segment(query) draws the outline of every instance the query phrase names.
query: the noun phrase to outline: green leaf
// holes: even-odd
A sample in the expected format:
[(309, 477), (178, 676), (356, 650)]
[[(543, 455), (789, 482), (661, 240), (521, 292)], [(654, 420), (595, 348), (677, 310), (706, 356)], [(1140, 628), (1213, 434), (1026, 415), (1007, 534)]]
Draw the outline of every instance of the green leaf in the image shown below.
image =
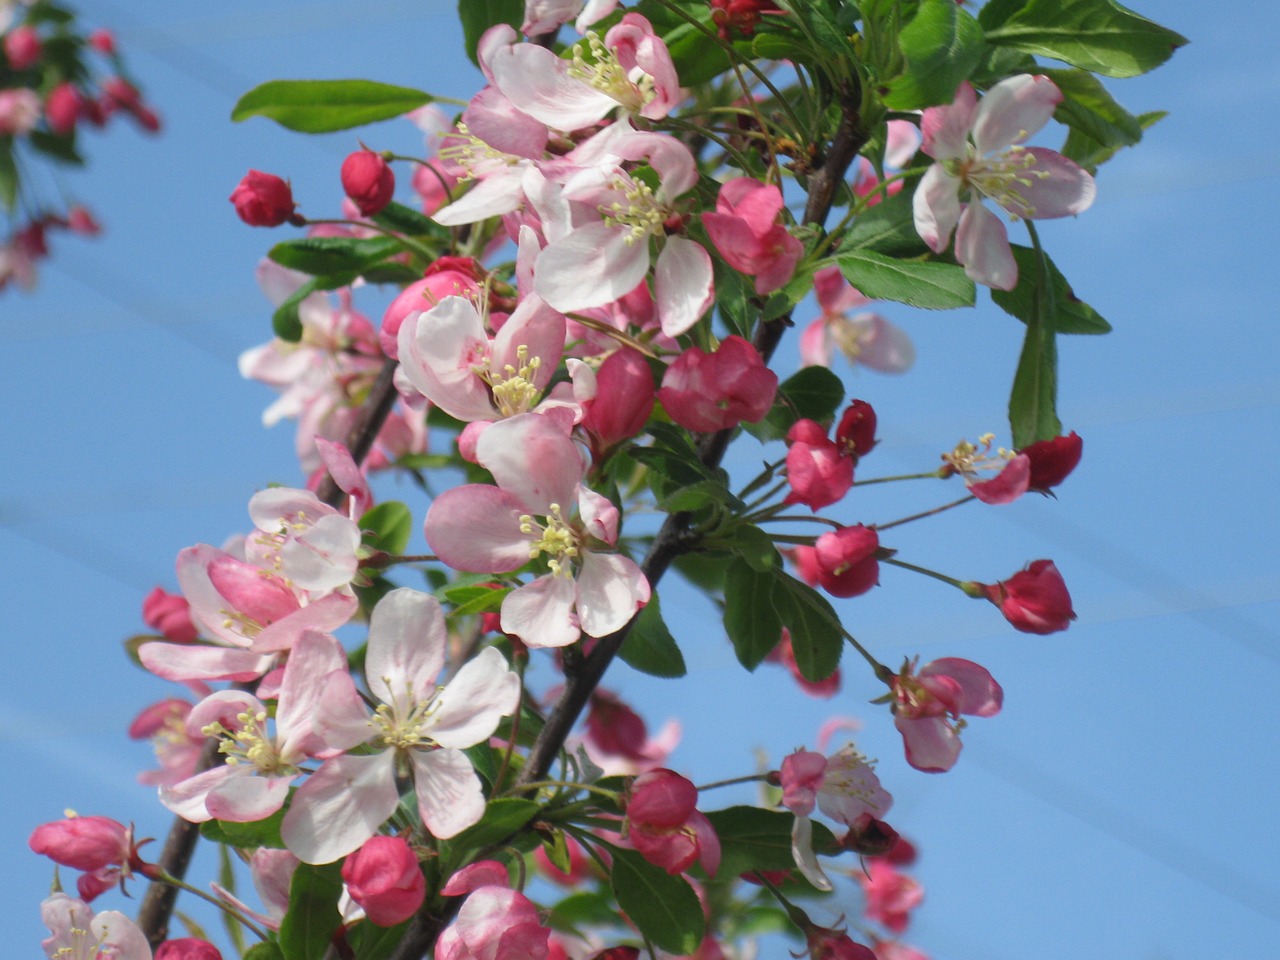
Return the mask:
[(636, 670), (654, 676), (672, 678), (684, 676), (687, 670), (683, 656), (675, 640), (670, 633), (663, 619), (658, 595), (654, 593), (633, 624), (619, 651), (621, 659)]
[(692, 888), (682, 877), (669, 875), (664, 870), (649, 863), (634, 851), (610, 846), (613, 858), (612, 885), (619, 906), (644, 937), (660, 948), (678, 956), (684, 956), (694, 952), (703, 939), (705, 924), (701, 906)]
[(844, 236), (839, 252), (843, 253), (858, 250), (873, 252), (893, 257), (908, 258), (928, 253), (928, 248), (915, 229), (912, 208), (912, 191), (904, 190), (861, 212)]
[[(343, 130), (397, 117), (431, 102), (433, 98), (430, 94), (413, 89), (365, 80), (278, 80), (261, 84), (242, 96), (233, 109), (231, 119), (239, 122), (253, 116), (264, 116), (291, 130), (306, 133), (323, 133)], [(466, 0), (480, 6), (479, 0)]]
[(12, 215), (15, 207), (19, 182), (18, 174), (13, 157), (13, 141), (11, 137), (0, 137), (0, 204), (8, 215)]
[(28, 132), (28, 139), (32, 147), (45, 155), (71, 165), (82, 166), (85, 162), (84, 158), (75, 150), (75, 134), (57, 135), (39, 129)]
[[(1045, 260), (1052, 289), (1053, 314), (1047, 318), (1051, 328), (1055, 333), (1096, 335), (1108, 333), (1113, 327), (1088, 304), (1075, 297), (1073, 290), (1051, 259), (1045, 254)], [(1028, 324), (1032, 321), (1036, 307), (1038, 265), (1035, 250), (1025, 246), (1011, 245), (1018, 268), (1019, 282), (1012, 291), (991, 290), (992, 300), (1009, 314)]]
[(370, 219), (380, 226), (410, 236), (438, 235), (447, 238), (448, 231), (418, 211), (393, 201)]
[(518, 30), (523, 21), (524, 11), (524, 0), (458, 0), (458, 14), (462, 23), (466, 53), (472, 63), (478, 65), (477, 49), (480, 38), (489, 28), (500, 23), (506, 23)]
[(347, 934), (348, 943), (354, 953), (355, 960), (384, 960), (392, 954), (403, 938), (411, 921), (406, 921), (393, 927), (382, 927), (367, 921), (355, 925)]
[(256, 944), (248, 949), (243, 956), (243, 960), (284, 960), (284, 956), (278, 944), (273, 941), (265, 941)]
[(533, 819), (542, 808), (536, 801), (520, 798), (500, 798), (489, 802), (480, 821), (449, 840), (452, 849), (472, 851), (504, 842)]
[(1143, 129), (1137, 119), (1117, 103), (1095, 75), (1083, 70), (1042, 68), (1041, 72), (1052, 80), (1065, 97), (1055, 110), (1055, 119), (1102, 145), (1118, 147), (1135, 145), (1141, 140)]
[(486, 741), (463, 749), (478, 774), (489, 784), (493, 784), (497, 777), (498, 769), (494, 756), (494, 750)]
[(314, 238), (308, 237), (276, 243), (268, 252), (268, 257), (282, 266), (313, 275), (331, 274), (342, 271), (358, 271), (403, 250), (403, 245), (394, 237), (362, 238), (332, 237)]
[(1055, 312), (1054, 286), (1048, 280), (1048, 259), (1046, 254), (1042, 267), (1037, 256), (1035, 293), (1023, 347), (1014, 380), (1009, 405), (1009, 414), (1013, 444), (1016, 449), (1061, 435), (1062, 427), (1056, 413), (1057, 379), (1056, 335), (1050, 324)]
[(334, 933), (343, 922), (337, 906), (342, 891), (341, 862), (319, 866), (301, 863), (294, 873), (290, 886), (289, 909), (281, 924), (279, 943), (284, 960), (314, 960), (324, 956)]
[(975, 285), (958, 265), (936, 262), (903, 261), (866, 250), (838, 252), (835, 259), (846, 279), (868, 298), (896, 301), (927, 309), (948, 309), (973, 305), (976, 297)]
[(1177, 48), (1189, 42), (1184, 37), (1143, 17), (1112, 0), (1029, 0), (1020, 6), (1005, 2), (989, 4), (978, 14), (988, 42), (1059, 60), (1092, 72), (1113, 77), (1132, 77), (1146, 72), (1165, 62)]
[(907, 63), (902, 75), (888, 82), (883, 102), (889, 109), (912, 110), (951, 102), (961, 82), (968, 78), (981, 59), (984, 47), (983, 32), (976, 19), (952, 0), (923, 0), (915, 16), (899, 34), (899, 42)]
[(281, 825), (286, 811), (282, 808), (263, 820), (247, 823), (213, 820), (200, 824), (200, 834), (207, 839), (241, 849), (251, 849), (259, 847), (282, 849), (285, 845), (281, 838)]
[(825, 366), (809, 366), (801, 369), (780, 385), (774, 405), (764, 419), (759, 424), (744, 424), (744, 428), (763, 441), (782, 439), (798, 419), (809, 419), (824, 423), (831, 421), (845, 394), (844, 385), (840, 378)]
[(757, 572), (767, 572), (779, 565), (782, 559), (768, 534), (757, 525), (749, 523), (739, 523), (724, 540), (724, 546), (741, 559)]
[(452, 616), (466, 616), (499, 610), (506, 597), (515, 588), (507, 587), (479, 587), (464, 600), (460, 601), (455, 601), (456, 605), (452, 612)]
[[(1061, 152), (1080, 166), (1093, 174), (1102, 163), (1111, 159), (1123, 146), (1118, 144), (1106, 145), (1083, 133), (1078, 129), (1072, 128), (1069, 133)], [(1153, 111), (1138, 115), (1135, 120), (1144, 132), (1168, 115), (1167, 111)]]
[[(795, 867), (791, 844), (791, 831), (795, 816), (787, 811), (771, 810), (750, 806), (736, 806), (706, 814), (721, 842), (722, 858), (721, 869), (727, 876), (759, 870), (787, 870)], [(813, 845), (816, 850), (833, 850), (836, 845), (834, 837), (822, 823), (813, 822)]]
[(275, 336), (287, 342), (295, 343), (300, 341), (302, 336), (302, 326), (298, 307), (304, 299), (318, 289), (314, 277), (300, 286), (277, 307), (272, 316), (272, 325)]
[(724, 625), (740, 662), (752, 671), (780, 641), (783, 627), (789, 629), (798, 667), (806, 680), (819, 681), (830, 676), (838, 666), (843, 647), (843, 640), (839, 619), (828, 602), (811, 588), (776, 567), (763, 571), (754, 570), (744, 559), (734, 558), (726, 574)]
[(407, 548), (414, 525), (413, 515), (405, 504), (397, 501), (387, 501), (373, 507), (360, 518), (359, 525), (361, 530), (373, 535), (368, 540), (369, 546), (393, 555), (402, 555)]

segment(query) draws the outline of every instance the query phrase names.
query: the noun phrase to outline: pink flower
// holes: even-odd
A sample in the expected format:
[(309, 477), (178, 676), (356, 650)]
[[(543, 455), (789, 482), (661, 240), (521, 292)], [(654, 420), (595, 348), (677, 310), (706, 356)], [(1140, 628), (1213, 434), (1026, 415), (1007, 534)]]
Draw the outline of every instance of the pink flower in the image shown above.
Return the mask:
[(618, 511), (610, 501), (581, 484), (587, 468), (586, 459), (568, 433), (568, 425), (551, 416), (523, 414), (489, 425), (476, 444), (477, 460), (493, 474), (498, 485), (468, 484), (440, 493), (429, 508), (424, 529), (427, 542), (438, 557), (454, 569), (483, 573), (510, 573), (535, 560), (545, 562), (549, 572), (507, 594), (501, 607), (502, 629), (534, 647), (563, 647), (578, 640), (581, 633), (600, 638), (622, 627), (650, 597), (650, 586), (637, 565), (627, 557), (597, 549), (597, 542), (611, 548), (618, 537)]
[(814, 926), (807, 931), (807, 944), (810, 960), (875, 960), (874, 953), (867, 947), (854, 941), (842, 930), (828, 929)]
[(40, 825), (31, 834), (28, 843), (33, 852), (46, 856), (61, 865), (84, 871), (77, 885), (85, 902), (90, 900), (148, 865), (139, 857), (132, 829), (109, 818), (100, 816), (83, 817), (72, 815), (65, 819)]
[(342, 869), (343, 880), (351, 897), (365, 912), (368, 919), (378, 926), (391, 927), (405, 921), (415, 913), (425, 898), (425, 880), (416, 855), (405, 840), (398, 836), (373, 836), (344, 861)]
[(814, 292), (823, 314), (802, 331), (799, 347), (802, 364), (830, 366), (833, 350), (837, 347), (851, 364), (858, 364), (883, 373), (902, 373), (911, 367), (915, 358), (915, 348), (907, 334), (876, 312), (849, 313), (872, 302), (848, 283), (835, 266), (817, 271), (814, 276)]
[[(993, 457), (990, 453), (994, 438), (990, 432), (979, 437), (977, 445), (962, 439), (952, 451), (941, 455), (945, 465), (940, 476), (961, 475), (970, 492), (976, 499), (989, 504), (1005, 504), (1016, 500), (1028, 490), (1030, 481), (1031, 459), (1024, 453), (1015, 453), (999, 447)], [(995, 473), (988, 479), (981, 479), (985, 473)]]
[(696, 347), (690, 347), (670, 365), (664, 375), (658, 398), (671, 419), (690, 430), (708, 432), (731, 428), (743, 421), (758, 422), (767, 414), (773, 403), (778, 384), (777, 375), (767, 368), (753, 345), (736, 334), (724, 339), (715, 351), (709, 354)]
[(333, 755), (299, 788), (281, 827), (287, 848), (306, 863), (329, 863), (361, 847), (392, 815), (400, 800), (396, 770), (406, 770), (414, 782), (419, 816), (433, 836), (448, 839), (479, 820), (486, 805), (479, 778), (463, 750), (489, 739), (502, 716), (510, 715), (519, 705), (520, 680), (497, 650), (488, 646), (459, 670), (445, 687), (436, 684), (444, 663), (447, 635), (443, 612), (435, 598), (403, 587), (387, 594), (376, 604), (370, 621), (365, 670), (372, 696), (381, 703), (371, 716), (362, 706), (354, 719), (334, 732), (365, 744), (367, 752)]
[(883, 941), (877, 940), (872, 944), (876, 960), (931, 960), (928, 956), (915, 948), (897, 941)]
[(845, 598), (859, 596), (878, 584), (878, 560), (879, 540), (875, 530), (860, 524), (825, 533), (817, 538), (814, 549), (817, 580), (826, 591), (834, 596)]
[[(643, 356), (628, 347), (611, 353), (592, 376), (594, 394), (580, 399), (584, 412), (580, 426), (590, 435), (593, 453), (598, 460), (619, 444), (638, 435), (647, 422), (654, 405), (657, 393), (649, 367)], [(579, 393), (575, 376), (575, 396)]]
[(750, 176), (730, 179), (721, 186), (715, 211), (703, 214), (702, 220), (710, 239), (726, 262), (737, 271), (755, 278), (754, 288), (757, 294), (764, 295), (779, 289), (790, 279), (803, 252), (803, 245), (778, 221), (785, 202), (777, 186), (763, 183)]
[(784, 13), (773, 0), (710, 0), (713, 22), (717, 25), (719, 36), (724, 40), (732, 39), (735, 33), (745, 37), (752, 37), (762, 14), (780, 14)]
[(250, 226), (274, 227), (294, 219), (295, 205), (289, 184), (278, 176), (254, 170), (250, 170), (236, 187), (229, 199), (233, 204), (240, 219)]
[(181, 938), (166, 941), (159, 946), (155, 953), (154, 960), (224, 960), (221, 952), (213, 945), (206, 940), (195, 938)]
[(635, 775), (660, 767), (678, 743), (681, 733), (679, 721), (668, 721), (655, 737), (650, 737), (645, 721), (612, 692), (598, 688), (592, 696), (585, 726), (584, 746), (591, 760), (609, 775)]
[(985, 668), (976, 663), (958, 658), (944, 658), (931, 662), (915, 673), (913, 662), (906, 662), (891, 683), (891, 699), (895, 725), (903, 737), (907, 762), (913, 767), (924, 772), (944, 772), (954, 766), (962, 746), (958, 735), (965, 725), (962, 715), (989, 717), (1000, 712), (1003, 696), (1002, 689)]
[(95, 915), (87, 903), (57, 892), (41, 902), (41, 919), (52, 935), (41, 942), (49, 960), (101, 958), (115, 960), (151, 960), (152, 952), (144, 934), (128, 917), (117, 911), (106, 911)]
[(1003, 223), (980, 202), (989, 198), (1016, 219), (1042, 219), (1075, 215), (1090, 207), (1097, 191), (1092, 177), (1063, 155), (1041, 148), (1026, 148), (1020, 144), (1045, 126), (1063, 95), (1048, 77), (1023, 74), (1000, 81), (978, 103), (975, 92), (967, 82), (961, 84), (952, 105), (928, 108), (922, 117), (923, 151), (938, 161), (927, 170), (914, 195), (913, 207), (916, 230), (935, 253), (945, 251), (954, 230), (956, 234), (955, 255), (972, 280), (997, 289), (1010, 290), (1017, 284), (1017, 268)]
[(901, 933), (908, 925), (911, 911), (917, 908), (923, 901), (923, 888), (911, 877), (898, 871), (893, 865), (880, 858), (872, 858), (866, 861), (866, 872), (857, 874), (866, 899), (865, 913), (868, 918), (882, 924), (893, 933)]
[(1006, 580), (988, 585), (976, 584), (984, 596), (999, 607), (1006, 619), (1017, 629), (1023, 632), (1045, 635), (1067, 629), (1071, 620), (1077, 618), (1065, 583), (1052, 560), (1037, 560)]
[(343, 162), (340, 173), (344, 193), (355, 203), (362, 215), (371, 216), (383, 210), (391, 200), (395, 187), (394, 174), (384, 158), (376, 152), (367, 149), (353, 152)]
[[(192, 735), (187, 729), (186, 720), (192, 708), (192, 702), (177, 698), (170, 698), (150, 705), (142, 710), (129, 725), (128, 736), (132, 739), (151, 739), (161, 769), (141, 772), (137, 778), (140, 783), (156, 785), (172, 785), (193, 775), (206, 738), (201, 734)], [(212, 691), (204, 686), (204, 696)]]
[(24, 87), (0, 89), (0, 135), (21, 136), (31, 131), (35, 126), (41, 114), (41, 106), (39, 98), (35, 92)]
[(665, 768), (658, 768), (641, 775), (632, 784), (626, 804), (625, 834), (635, 849), (647, 860), (674, 875), (686, 871), (699, 862), (707, 874), (714, 877), (720, 861), (720, 843), (714, 829), (704, 815), (696, 810), (697, 790), (687, 779)]
[(1018, 451), (1030, 459), (1029, 489), (1045, 493), (1062, 482), (1078, 466), (1082, 453), (1082, 440), (1074, 431), (1069, 434), (1034, 443)]
[(384, 353), (390, 358), (398, 358), (398, 333), (405, 319), (413, 314), (431, 309), (447, 297), (459, 297), (474, 300), (480, 295), (483, 270), (473, 258), (455, 257), (441, 257), (424, 271), (424, 278), (409, 285), (393, 300), (384, 313), (379, 332), (379, 339)]
[(25, 24), (14, 28), (3, 36), (3, 49), (11, 69), (15, 71), (23, 71), (36, 65), (42, 56), (43, 48), (39, 33), (34, 27)]
[(458, 912), (457, 920), (438, 937), (434, 952), (434, 960), (547, 960), (550, 931), (542, 925), (536, 906), (519, 892), (509, 889), (507, 870), (501, 863), (491, 860), (475, 862), (454, 874), (440, 891), (446, 896), (469, 895)]
[(191, 619), (189, 603), (181, 595), (169, 593), (157, 585), (143, 601), (142, 614), (144, 622), (170, 640), (176, 642), (191, 642), (197, 638), (198, 632)]
[(109, 29), (99, 28), (92, 31), (86, 39), (89, 46), (105, 56), (113, 56), (116, 52), (116, 44), (114, 34)]
[(783, 503), (801, 503), (815, 511), (840, 501), (852, 486), (854, 477), (854, 460), (845, 455), (840, 446), (828, 438), (824, 429), (813, 420), (801, 419), (788, 430), (787, 438), (786, 475), (790, 490)]
[(65, 136), (75, 129), (82, 107), (82, 98), (76, 87), (68, 82), (63, 82), (54, 87), (47, 96), (45, 102), (45, 117), (51, 131), (56, 134)]

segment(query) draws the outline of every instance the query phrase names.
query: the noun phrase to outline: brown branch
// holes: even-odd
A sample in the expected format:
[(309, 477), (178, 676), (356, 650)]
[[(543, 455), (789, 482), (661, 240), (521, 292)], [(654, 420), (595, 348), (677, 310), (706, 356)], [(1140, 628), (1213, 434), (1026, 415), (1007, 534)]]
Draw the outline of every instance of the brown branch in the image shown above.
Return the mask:
[[(347, 445), (356, 463), (361, 463), (368, 454), (395, 401), (394, 374), (397, 364), (395, 360), (387, 359), (347, 439)], [(169, 922), (176, 904), (178, 888), (166, 883), (152, 882), (144, 895), (139, 909), (137, 923), (154, 950), (167, 938)], [(199, 836), (199, 825), (175, 816), (156, 864), (169, 875), (181, 880), (186, 876)], [(212, 768), (219, 757), (219, 740), (211, 737), (205, 742), (194, 772), (198, 773)], [(344, 494), (327, 474), (318, 491), (318, 497), (331, 506), (336, 506)], [(237, 689), (252, 690), (252, 685), (236, 684)]]
[[(517, 787), (545, 778), (575, 723), (637, 620), (635, 616), (624, 627), (598, 641), (576, 670), (566, 672), (564, 689), (546, 721), (517, 780)], [(836, 191), (852, 162), (868, 139), (859, 115), (860, 93), (856, 83), (841, 91), (842, 120), (827, 149), (820, 155), (818, 168), (809, 176), (809, 194), (802, 223), (823, 225), (829, 215)], [(695, 548), (699, 537), (689, 529), (689, 513), (668, 514), (641, 567), (652, 588), (656, 586), (676, 558)], [(388, 960), (418, 960), (426, 955), (462, 903), (462, 898), (452, 898), (440, 912), (420, 912)], [(753, 342), (767, 364), (785, 331), (792, 323), (789, 313), (759, 326)], [(697, 447), (700, 459), (707, 467), (718, 467), (733, 435), (733, 428), (700, 436)]]

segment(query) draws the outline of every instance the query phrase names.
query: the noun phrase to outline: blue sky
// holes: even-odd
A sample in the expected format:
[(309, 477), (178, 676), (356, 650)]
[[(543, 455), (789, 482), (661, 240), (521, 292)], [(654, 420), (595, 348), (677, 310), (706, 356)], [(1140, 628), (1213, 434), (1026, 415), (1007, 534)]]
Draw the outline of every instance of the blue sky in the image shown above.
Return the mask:
[[(671, 764), (703, 781), (750, 772), (757, 746), (776, 758), (811, 739), (828, 713), (856, 714), (865, 722), (858, 740), (897, 799), (894, 822), (920, 844), (926, 901), (907, 938), (940, 960), (1047, 960), (1064, 956), (1187, 960), (1226, 951), (1247, 960), (1271, 957), (1280, 927), (1280, 830), (1275, 829), (1280, 687), (1280, 572), (1274, 559), (1277, 404), (1280, 400), (1273, 222), (1280, 208), (1280, 74), (1272, 50), (1280, 18), (1271, 7), (1206, 7), (1179, 0), (1139, 8), (1193, 41), (1155, 74), (1109, 85), (1131, 110), (1170, 110), (1142, 146), (1103, 168), (1096, 205), (1075, 221), (1044, 224), (1040, 235), (1077, 292), (1115, 325), (1111, 336), (1062, 340), (1060, 415), (1085, 438), (1085, 460), (1054, 502), (1028, 499), (1004, 508), (971, 507), (885, 535), (905, 560), (991, 582), (1040, 557), (1053, 557), (1069, 582), (1080, 619), (1065, 633), (1043, 638), (1014, 633), (991, 607), (899, 570), (885, 570), (879, 590), (840, 606), (854, 632), (885, 661), (960, 655), (987, 664), (1007, 692), (1003, 714), (971, 724), (959, 765), (943, 777), (910, 771), (873, 682), (848, 658), (844, 693), (828, 704), (804, 699), (774, 667), (742, 673), (709, 606), (676, 590), (663, 602), (692, 667), (681, 682), (656, 682), (621, 669), (607, 681), (642, 706), (652, 726), (680, 715), (686, 735)], [(360, 135), (371, 145), (413, 152), (421, 141), (407, 122), (309, 139), (260, 120), (231, 125), (230, 106), (251, 85), (274, 78), (363, 76), (466, 99), (477, 77), (460, 53), (453, 5), (442, 0), (190, 5), (139, 0), (83, 4), (87, 21), (111, 27), (167, 126), (151, 139), (122, 126), (89, 138), (90, 169), (64, 178), (107, 227), (94, 243), (59, 236), (35, 294), (0, 293), (0, 387), (4, 393), (0, 535), (10, 674), (0, 708), (3, 918), (25, 954), (36, 952), (47, 866), (25, 850), (29, 829), (69, 808), (137, 821), (140, 834), (162, 836), (169, 818), (134, 776), (150, 756), (123, 736), (130, 717), (169, 688), (126, 663), (118, 640), (140, 629), (140, 599), (157, 582), (171, 587), (177, 550), (244, 529), (248, 496), (270, 482), (297, 483), (290, 427), (260, 428), (270, 392), (237, 377), (236, 355), (269, 337), (269, 310), (252, 277), (257, 258), (285, 232), (248, 229), (235, 219), (226, 196), (249, 167), (289, 176), (307, 214), (338, 210), (338, 165)], [(914, 336), (920, 360), (906, 378), (850, 373), (849, 390), (877, 406), (882, 441), (860, 476), (928, 469), (958, 438), (992, 430), (1008, 437), (1003, 413), (1018, 346), (1018, 324), (981, 297), (977, 309), (934, 314), (891, 305), (884, 311)], [(952, 492), (915, 487), (860, 495), (846, 518), (884, 522)], [(409, 485), (382, 491), (419, 505)], [(357, 301), (375, 318), (386, 299)]]

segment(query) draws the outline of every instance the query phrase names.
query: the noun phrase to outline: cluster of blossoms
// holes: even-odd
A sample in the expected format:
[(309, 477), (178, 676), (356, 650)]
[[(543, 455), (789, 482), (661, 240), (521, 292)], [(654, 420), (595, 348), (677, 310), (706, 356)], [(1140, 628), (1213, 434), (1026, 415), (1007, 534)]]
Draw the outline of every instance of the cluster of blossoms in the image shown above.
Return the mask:
[[(997, 607), (1014, 629), (1039, 635), (1065, 630), (1076, 613), (1061, 574), (1046, 558), (994, 584), (954, 578), (903, 561), (885, 539), (895, 527), (975, 501), (992, 510), (1062, 485), (1082, 458), (1080, 436), (1015, 424), (1013, 451), (963, 439), (916, 479), (964, 483), (962, 499), (890, 522), (837, 520), (836, 510), (870, 511), (854, 488), (897, 478), (865, 476), (881, 425), (870, 401), (849, 398), (827, 367), (835, 354), (881, 373), (907, 372), (916, 352), (907, 334), (864, 306), (895, 291), (845, 231), (866, 209), (898, 220), (886, 234), (953, 278), (1006, 290), (1047, 277), (1019, 277), (1004, 227), (983, 199), (1022, 219), (1080, 213), (1093, 199), (1092, 177), (1059, 153), (1024, 146), (1064, 96), (1046, 76), (989, 78), (983, 99), (959, 76), (949, 106), (933, 99), (899, 111), (840, 159), (834, 130), (788, 130), (780, 110), (728, 65), (756, 34), (778, 32), (799, 45), (798, 11), (754, 0), (696, 4), (727, 77), (701, 102), (681, 79), (694, 66), (667, 45), (672, 30), (610, 0), (527, 0), (522, 30), (492, 22), (472, 50), (487, 83), (454, 118), (426, 106), (410, 115), (429, 139), (409, 178), (417, 209), (396, 201), (398, 156), (361, 147), (340, 165), (343, 219), (309, 219), (283, 177), (251, 169), (228, 199), (247, 225), (306, 227), (306, 239), (279, 243), (257, 273), (279, 336), (241, 355), (240, 373), (279, 392), (263, 421), (296, 420), (296, 452), (307, 483), (254, 493), (247, 534), (178, 553), (177, 592), (153, 591), (142, 610), (152, 633), (133, 644), (142, 667), (187, 689), (140, 712), (129, 735), (154, 741), (160, 768), (143, 774), (183, 829), (240, 838), (261, 907), (214, 887), (222, 909), (285, 956), (384, 957), (434, 954), (435, 960), (631, 960), (646, 946), (697, 960), (741, 958), (746, 917), (770, 912), (818, 958), (923, 960), (899, 939), (924, 895), (908, 868), (915, 851), (885, 820), (893, 801), (870, 762), (851, 745), (790, 753), (776, 770), (744, 776), (766, 790), (762, 804), (709, 809), (710, 791), (674, 769), (679, 723), (651, 735), (642, 714), (600, 682), (614, 655), (661, 677), (688, 669), (658, 606), (657, 583), (676, 558), (723, 603), (725, 633), (744, 667), (779, 661), (808, 695), (834, 697), (850, 673), (838, 665), (846, 644), (867, 661), (912, 768), (938, 774), (957, 764), (967, 718), (998, 715), (1004, 692), (987, 667), (954, 655), (889, 669), (841, 626), (838, 607), (878, 588), (888, 568), (919, 572)], [(49, 956), (100, 955), (168, 960), (217, 960), (218, 949), (198, 937), (167, 941), (87, 902), (134, 877), (170, 884), (169, 864), (143, 860), (129, 827), (96, 815), (47, 823), (32, 834), (31, 849), (79, 871), (79, 901), (57, 893), (45, 903)], [(870, 945), (812, 919), (797, 903), (840, 882), (861, 887)], [(769, 363), (792, 312), (811, 289), (822, 313), (800, 336), (801, 372), (782, 382)], [(748, 430), (779, 453), (754, 477), (735, 485), (720, 462), (728, 442)], [(409, 477), (430, 499), (419, 524), (406, 503), (375, 500), (369, 477), (382, 469)], [(580, 894), (576, 911), (543, 910), (528, 870)], [(821, 180), (814, 165), (841, 183), (796, 215), (790, 195)], [(377, 322), (354, 306), (376, 284), (399, 285)], [(835, 196), (850, 207), (842, 226), (823, 233)], [(388, 578), (398, 565), (422, 574), (410, 588)], [(691, 126), (675, 114), (690, 102), (707, 108)], [(821, 79), (851, 97), (846, 70)], [(554, 39), (571, 22), (580, 35), (560, 50)], [(429, 553), (406, 553), (418, 530)]]
[(57, 229), (87, 237), (100, 233), (98, 221), (86, 207), (75, 202), (59, 210), (39, 195), (39, 186), (30, 180), (30, 172), (45, 163), (82, 162), (78, 152), (77, 132), (85, 127), (102, 128), (116, 116), (129, 116), (141, 129), (153, 133), (160, 129), (160, 119), (127, 76), (113, 33), (101, 28), (83, 35), (72, 14), (48, 2), (20, 10), (5, 6), (5, 22), (0, 23), (0, 155), (0, 194), (8, 196), (9, 235), (0, 245), (0, 291), (11, 283), (28, 290), (35, 287), (37, 262), (49, 254), (48, 237)]

